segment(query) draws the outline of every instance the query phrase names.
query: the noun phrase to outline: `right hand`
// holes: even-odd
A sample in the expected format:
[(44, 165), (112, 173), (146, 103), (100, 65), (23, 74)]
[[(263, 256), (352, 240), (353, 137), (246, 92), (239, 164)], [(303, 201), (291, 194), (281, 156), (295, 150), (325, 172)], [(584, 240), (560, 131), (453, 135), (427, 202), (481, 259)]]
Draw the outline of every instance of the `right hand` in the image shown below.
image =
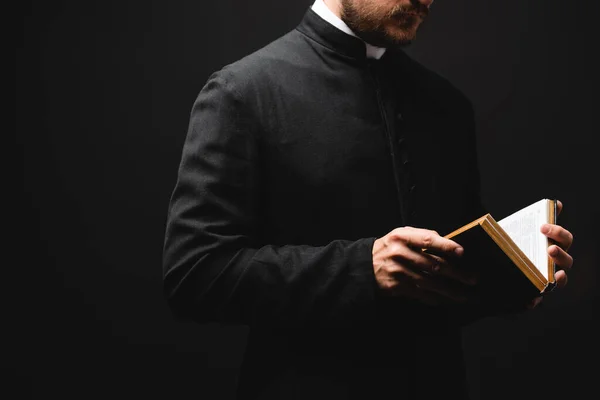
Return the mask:
[(373, 248), (373, 266), (377, 283), (384, 295), (395, 296), (402, 296), (418, 300), (429, 305), (438, 305), (452, 303), (464, 303), (467, 299), (467, 287), (476, 284), (473, 275), (451, 263), (463, 254), (463, 248), (455, 242), (441, 236), (436, 231), (410, 227), (404, 227), (395, 229), (383, 237), (375, 240)]

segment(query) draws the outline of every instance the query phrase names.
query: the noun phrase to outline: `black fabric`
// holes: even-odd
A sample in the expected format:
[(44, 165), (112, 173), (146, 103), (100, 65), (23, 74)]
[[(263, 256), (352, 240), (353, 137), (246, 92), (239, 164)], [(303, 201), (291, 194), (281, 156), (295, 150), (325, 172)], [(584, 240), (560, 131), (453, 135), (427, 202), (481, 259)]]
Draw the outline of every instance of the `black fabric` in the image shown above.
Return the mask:
[(239, 384), (239, 399), (350, 399), (466, 397), (461, 354), (460, 323), (443, 310), (430, 308), (404, 300), (379, 297), (372, 267), (373, 241), (399, 226), (412, 225), (447, 233), (481, 214), (473, 110), (465, 96), (443, 78), (409, 58), (401, 49), (389, 49), (379, 61), (366, 59), (364, 42), (337, 30), (309, 9), (297, 28), (254, 53), (213, 73), (200, 93), (192, 109), (178, 177), (169, 208), (164, 251), (164, 286), (169, 303), (176, 315), (202, 323), (215, 322), (249, 325), (250, 332)]

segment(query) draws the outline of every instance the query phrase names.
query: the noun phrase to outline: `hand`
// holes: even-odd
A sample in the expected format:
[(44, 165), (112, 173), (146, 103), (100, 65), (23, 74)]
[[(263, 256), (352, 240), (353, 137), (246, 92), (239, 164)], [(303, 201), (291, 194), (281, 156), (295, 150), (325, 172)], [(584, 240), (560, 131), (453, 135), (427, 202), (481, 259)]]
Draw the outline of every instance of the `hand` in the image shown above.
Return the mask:
[(467, 271), (455, 267), (449, 261), (463, 255), (463, 248), (455, 242), (441, 236), (436, 231), (410, 227), (403, 227), (394, 230), (383, 237), (376, 240), (373, 247), (373, 266), (377, 283), (385, 295), (394, 296), (402, 296), (418, 300), (430, 305), (436, 305), (446, 302), (462, 302), (466, 301), (464, 286), (476, 284), (473, 278)]
[[(557, 289), (564, 287), (567, 283), (567, 271), (571, 269), (573, 264), (573, 258), (568, 252), (573, 242), (573, 235), (567, 230), (559, 225), (551, 224), (544, 224), (541, 228), (541, 232), (546, 236), (554, 243), (548, 247), (548, 254), (554, 262), (558, 270), (555, 274), (556, 286)], [(542, 296), (536, 298), (529, 304), (529, 308), (533, 309), (542, 302)], [(563, 203), (557, 200), (557, 215), (563, 210)]]

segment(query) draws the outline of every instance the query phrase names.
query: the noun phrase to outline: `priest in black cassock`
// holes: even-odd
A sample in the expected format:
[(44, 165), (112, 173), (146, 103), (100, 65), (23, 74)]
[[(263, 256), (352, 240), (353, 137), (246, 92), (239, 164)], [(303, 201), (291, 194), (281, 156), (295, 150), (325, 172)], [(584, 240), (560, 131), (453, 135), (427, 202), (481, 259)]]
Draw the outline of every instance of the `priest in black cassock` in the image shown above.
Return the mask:
[[(480, 197), (473, 108), (469, 100), (447, 80), (410, 58), (402, 49), (414, 39), (418, 28), (429, 11), (432, 0), (316, 0), (295, 29), (257, 51), (212, 74), (193, 105), (179, 171), (169, 207), (164, 250), (164, 288), (174, 314), (201, 323), (247, 324), (250, 331), (238, 385), (238, 399), (467, 399), (460, 331), (463, 324), (486, 314), (455, 314), (477, 280), (458, 267), (464, 248), (441, 236), (485, 213)], [(573, 259), (567, 252), (573, 236), (564, 228), (553, 224), (548, 235), (558, 243), (548, 251), (562, 269), (570, 268)], [(556, 276), (560, 287), (567, 281), (563, 269)]]

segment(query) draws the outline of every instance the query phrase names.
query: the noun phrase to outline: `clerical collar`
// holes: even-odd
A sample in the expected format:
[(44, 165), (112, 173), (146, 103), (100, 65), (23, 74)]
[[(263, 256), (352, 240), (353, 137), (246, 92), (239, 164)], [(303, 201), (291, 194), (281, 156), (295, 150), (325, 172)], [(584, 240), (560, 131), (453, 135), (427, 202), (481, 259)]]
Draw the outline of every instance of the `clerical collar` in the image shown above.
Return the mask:
[[(323, 19), (341, 31), (353, 37), (358, 37), (341, 19), (330, 10), (323, 0), (316, 0), (311, 7), (313, 11)], [(366, 47), (366, 54), (367, 58), (381, 59), (387, 48), (377, 47), (372, 45), (363, 41)]]

